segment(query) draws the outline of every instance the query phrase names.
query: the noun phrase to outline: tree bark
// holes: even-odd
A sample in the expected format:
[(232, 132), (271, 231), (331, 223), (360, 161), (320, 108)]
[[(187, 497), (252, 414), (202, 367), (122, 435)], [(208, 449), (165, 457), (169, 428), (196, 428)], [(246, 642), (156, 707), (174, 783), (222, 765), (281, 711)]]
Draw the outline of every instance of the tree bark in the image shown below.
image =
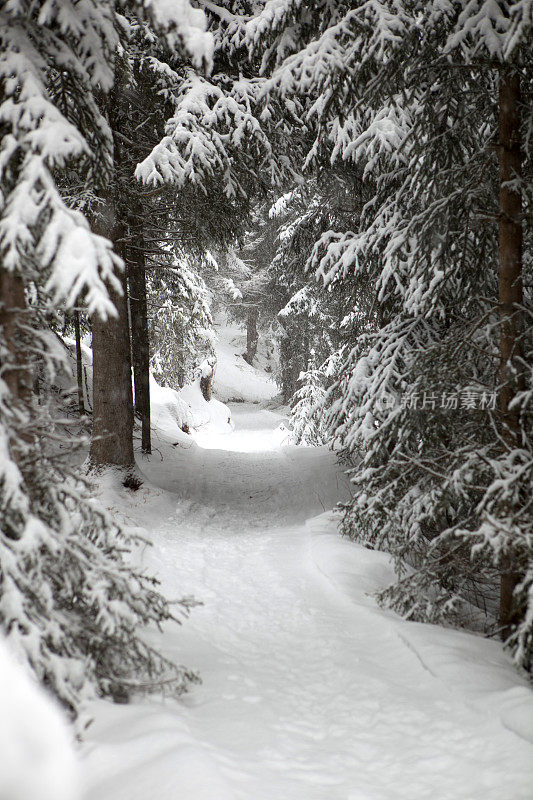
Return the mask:
[(282, 389), (282, 398), (285, 403), (289, 403), (297, 389), (298, 383), (298, 379), (301, 369), (299, 362), (301, 355), (298, 351), (292, 338), (289, 332), (285, 331), (281, 341), (280, 350)]
[(134, 239), (137, 250), (129, 253), (128, 270), (130, 292), (129, 297), (130, 305), (134, 380), (134, 401), (135, 413), (141, 421), (142, 431), (142, 452), (151, 454), (151, 435), (149, 370), (150, 364), (147, 301), (146, 280), (144, 257), (142, 251), (142, 237)]
[[(31, 415), (33, 372), (28, 359), (28, 351), (25, 340), (24, 323), (24, 316), (27, 310), (23, 278), (18, 274), (0, 267), (0, 320), (6, 352), (1, 365), (1, 376), (8, 388), (13, 402), (16, 406)], [(24, 425), (19, 418), (18, 424), (22, 426), (15, 436), (10, 436), (10, 450), (15, 461), (21, 466), (26, 447), (34, 441), (33, 436), (24, 429)]]
[(179, 354), (177, 357), (177, 362), (176, 371), (178, 388), (184, 388), (186, 380), (185, 365), (185, 330), (184, 326), (181, 326), (179, 332), (176, 332), (176, 337), (179, 343)]
[(213, 384), (216, 366), (216, 361), (213, 359), (206, 359), (201, 366), (202, 372), (200, 380), (200, 386), (203, 397), (208, 402), (210, 402), (212, 398), (212, 394)]
[(247, 314), (247, 347), (245, 359), (251, 366), (257, 353), (258, 343), (258, 331), (257, 327), (258, 317), (258, 310), (256, 306), (249, 306)]
[(8, 354), (8, 363), (3, 364), (2, 377), (14, 398), (25, 402), (29, 400), (31, 394), (32, 380), (31, 370), (27, 360), (27, 353), (24, 345), (21, 325), (26, 309), (26, 301), (22, 277), (13, 272), (0, 268), (0, 324), (3, 328), (4, 338)]
[(81, 344), (81, 336), (79, 311), (76, 309), (74, 312), (75, 342), (76, 346), (76, 368), (77, 382), (78, 404), (79, 413), (83, 415), (85, 413), (83, 384), (83, 366)]
[[(92, 319), (93, 378), (93, 428), (90, 455), (91, 465), (96, 468), (115, 466), (131, 472), (134, 467), (133, 436), (133, 403), (130, 348), (126, 287), (126, 280), (122, 278), (123, 293), (119, 294), (108, 284), (108, 293), (117, 311), (117, 316), (103, 321), (96, 313)], [(110, 238), (115, 244), (115, 250), (121, 254), (118, 242), (123, 239), (123, 228), (115, 223), (113, 208), (109, 204), (93, 227), (95, 231)]]
[[(499, 84), (499, 261), (500, 366), (499, 371), (500, 387), (499, 406), (501, 417), (501, 432), (504, 443), (511, 449), (519, 445), (519, 410), (509, 408), (517, 391), (523, 388), (523, 374), (520, 380), (521, 317), (520, 308), (523, 300), (522, 289), (522, 258), (523, 244), (521, 187), (508, 185), (521, 177), (522, 158), (520, 132), (520, 75), (510, 67), (501, 70)], [(510, 633), (514, 614), (513, 594), (519, 578), (513, 569), (513, 561), (511, 553), (503, 565), (501, 579), (499, 621), (502, 632), (502, 638), (506, 639)]]

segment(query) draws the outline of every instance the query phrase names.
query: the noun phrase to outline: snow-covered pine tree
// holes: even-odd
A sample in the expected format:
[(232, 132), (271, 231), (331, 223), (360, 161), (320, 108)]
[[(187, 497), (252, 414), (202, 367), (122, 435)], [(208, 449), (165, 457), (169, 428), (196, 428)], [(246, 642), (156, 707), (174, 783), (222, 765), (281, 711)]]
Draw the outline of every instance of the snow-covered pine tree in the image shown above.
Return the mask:
[(315, 351), (311, 348), (307, 369), (299, 375), (299, 387), (292, 399), (291, 408), (291, 421), (293, 432), (292, 439), (295, 444), (318, 446), (324, 444), (328, 437), (325, 409), (324, 405), (326, 396), (324, 371), (316, 366)]
[(329, 230), (332, 224), (342, 225), (352, 208), (346, 207), (347, 181), (341, 171), (333, 171), (329, 174), (307, 180), (305, 187), (296, 187), (281, 198), (272, 206), (270, 213), (279, 226), (276, 254), (270, 266), (271, 292), (279, 301), (277, 316), (280, 358), (278, 379), (285, 399), (289, 401), (296, 390), (299, 372), (306, 368), (311, 346), (315, 349), (319, 362), (328, 361), (327, 374), (329, 387), (345, 338), (345, 322), (351, 307), (351, 298), (347, 281), (343, 282), (341, 291), (339, 281), (332, 281), (326, 290), (308, 270), (308, 263), (319, 232)]
[(222, 258), (222, 282), (229, 297), (225, 302), (226, 313), (246, 328), (246, 349), (242, 356), (249, 364), (253, 364), (258, 350), (260, 332), (271, 341), (271, 331), (272, 323), (279, 308), (271, 273), (271, 265), (275, 252), (275, 244), (278, 226), (277, 221), (269, 218), (268, 211), (270, 203), (261, 203), (252, 209), (248, 222), (249, 226), (241, 240), (238, 249), (231, 247)]
[(195, 267), (183, 255), (178, 263), (171, 267), (159, 267), (151, 271), (149, 278), (149, 325), (151, 349), (151, 369), (157, 381), (162, 385), (176, 389), (194, 381), (200, 362), (212, 352), (214, 339), (208, 289)]
[[(531, 196), (530, 110), (520, 103), (519, 89), (530, 91), (532, 76), (529, 4), (473, 2), (464, 6), (420, 3), (316, 3), (312, 9), (288, 2), (267, 2), (261, 13), (246, 25), (247, 35), (266, 41), (264, 68), (274, 68), (265, 87), (298, 111), (314, 137), (306, 159), (310, 170), (341, 162), (361, 177), (361, 187), (355, 192), (352, 225), (325, 230), (317, 241), (308, 264), (326, 281), (348, 280), (354, 293), (353, 332), (357, 335), (336, 386), (339, 397), (333, 408), (338, 440), (348, 451), (360, 451), (364, 462), (353, 474), (355, 494), (345, 517), (345, 531), (395, 553), (401, 578), (383, 597), (409, 618), (437, 620), (457, 617), (473, 603), (497, 613), (492, 597), (498, 572), (502, 574), (500, 623), (520, 665), (531, 665), (531, 505), (527, 500), (532, 478), (530, 389), (520, 288), (521, 264), (531, 262), (531, 247), (523, 215)], [(500, 409), (490, 409), (493, 391), (500, 394)]]
[[(178, 189), (184, 220), (183, 235), (189, 245), (193, 238), (197, 246), (202, 241), (204, 251), (212, 250), (223, 266), (231, 260), (232, 247), (237, 248), (249, 225), (251, 211), (257, 199), (264, 201), (265, 192), (273, 182), (278, 182), (287, 171), (292, 177), (291, 159), (286, 156), (284, 148), (274, 146), (283, 140), (285, 128), (270, 128), (272, 113), (261, 93), (264, 80), (255, 76), (248, 44), (240, 41), (241, 24), (255, 9), (255, 4), (228, 1), (219, 4), (205, 3), (205, 12), (209, 20), (209, 32), (214, 36), (214, 68), (208, 76), (187, 60), (151, 59), (149, 66), (159, 72), (159, 94), (171, 109), (162, 139), (138, 166), (135, 174), (151, 193), (168, 188), (174, 192)], [(201, 269), (196, 270), (211, 288), (220, 283), (226, 296), (239, 294), (231, 276), (225, 268), (217, 275)], [(197, 236), (199, 223), (202, 230)]]
[[(200, 360), (211, 352), (212, 342), (210, 302), (216, 302), (221, 292), (226, 296), (235, 291), (227, 265), (231, 244), (244, 229), (249, 203), (244, 184), (251, 182), (251, 169), (242, 169), (236, 161), (236, 149), (217, 126), (225, 126), (232, 114), (246, 127), (253, 119), (249, 107), (245, 121), (240, 119), (250, 102), (243, 96), (241, 108), (237, 107), (235, 100), (226, 90), (231, 82), (222, 67), (219, 16), (210, 19), (216, 44), (214, 73), (209, 76), (197, 69), (198, 65), (173, 53), (158, 42), (148, 44), (141, 52), (139, 74), (144, 84), (153, 86), (160, 105), (157, 123), (164, 114), (169, 120), (152, 145), (152, 154), (139, 165), (136, 173), (148, 201), (152, 220), (145, 225), (151, 246), (146, 260), (150, 289), (155, 295), (150, 301), (152, 351), (151, 364), (157, 379), (176, 387), (191, 380)], [(212, 154), (217, 147), (227, 147), (231, 155), (233, 178), (227, 171), (215, 169), (219, 164)], [(242, 184), (239, 193), (231, 191), (229, 183), (238, 177)], [(217, 113), (207, 113), (215, 98)], [(210, 250), (218, 255), (211, 258)]]
[[(146, 315), (144, 262), (145, 234), (136, 217), (142, 207), (132, 175), (136, 165), (135, 158), (146, 154), (154, 142), (150, 123), (147, 137), (143, 127), (157, 112), (154, 108), (156, 84), (143, 94), (140, 90), (139, 62), (143, 59), (143, 44), (148, 58), (151, 50), (157, 49), (175, 53), (174, 58), (187, 58), (200, 69), (211, 65), (212, 37), (205, 32), (206, 17), (184, 0), (173, 6), (131, 1), (121, 9), (125, 16), (119, 15), (114, 8), (112, 14), (121, 45), (112, 53), (113, 83), (108, 92), (100, 93), (99, 104), (109, 133), (111, 158), (105, 181), (100, 174), (95, 193), (97, 198), (91, 210), (93, 228), (111, 238), (115, 250), (128, 265), (128, 276), (123, 275), (118, 293), (109, 285), (108, 290), (117, 312), (116, 318), (104, 323), (95, 315), (93, 319), (93, 435), (91, 445), (91, 462), (94, 468), (113, 466), (123, 469), (128, 483), (135, 483), (133, 445), (133, 398), (130, 375), (132, 365), (136, 379), (135, 391), (136, 410), (141, 419), (143, 450), (150, 451), (149, 352)], [(127, 277), (133, 286), (132, 303), (127, 302)], [(133, 348), (133, 366), (131, 360), (129, 322), (132, 318)], [(139, 153), (139, 147), (145, 145), (144, 152)], [(114, 392), (107, 391), (110, 385), (114, 386)]]
[(166, 84), (161, 93), (173, 109), (166, 123), (165, 134), (149, 155), (137, 168), (136, 176), (149, 187), (171, 186), (190, 197), (203, 218), (212, 217), (211, 231), (218, 231), (219, 241), (227, 247), (234, 243), (235, 237), (245, 232), (250, 211), (256, 198), (264, 199), (265, 192), (286, 174), (295, 176), (291, 160), (286, 154), (287, 126), (270, 124), (273, 113), (270, 102), (262, 92), (265, 80), (254, 75), (252, 40), (243, 36), (242, 24), (256, 11), (257, 3), (231, 0), (203, 5), (214, 41), (213, 69), (208, 76), (194, 64), (183, 60), (170, 71), (166, 68), (162, 77)]
[[(107, 289), (121, 289), (115, 270), (121, 265), (107, 238), (93, 233), (81, 212), (69, 206), (67, 167), (74, 164), (89, 186), (103, 182), (111, 163), (111, 132), (95, 100), (113, 86), (113, 62), (122, 26), (113, 4), (102, 0), (89, 4), (64, 1), (30, 3), (22, 0), (2, 6), (0, 22), (0, 200), (0, 359), (2, 366), (0, 378), (0, 623), (11, 644), (41, 680), (75, 714), (84, 698), (98, 693), (124, 699), (132, 690), (160, 685), (161, 678), (179, 692), (196, 676), (168, 662), (142, 639), (141, 628), (177, 618), (151, 580), (139, 572), (128, 560), (136, 541), (110, 519), (94, 499), (91, 488), (70, 465), (62, 401), (46, 390), (61, 364), (44, 314), (60, 302), (70, 308), (82, 300), (89, 313), (106, 318), (116, 314)], [(138, 3), (137, 11), (166, 29), (176, 45), (195, 48), (196, 57), (205, 34), (198, 27), (198, 14), (183, 0), (180, 18), (165, 19), (162, 5)], [(38, 399), (32, 394), (35, 372), (40, 374), (41, 391)], [(187, 612), (187, 601), (176, 610)]]
[(232, 7), (243, 5), (230, 0), (217, 6), (206, 3), (206, 9), (215, 43), (214, 68), (208, 77), (190, 64), (176, 65), (175, 80), (164, 94), (173, 107), (173, 113), (166, 123), (166, 134), (152, 152), (138, 167), (137, 175), (146, 185), (155, 186), (170, 184), (180, 189), (193, 186), (205, 195), (220, 198), (224, 197), (236, 202), (247, 197), (251, 187), (262, 181), (266, 187), (279, 173), (270, 142), (259, 117), (261, 81), (251, 77), (249, 69), (244, 70), (247, 54), (232, 34), (234, 25), (239, 20)]

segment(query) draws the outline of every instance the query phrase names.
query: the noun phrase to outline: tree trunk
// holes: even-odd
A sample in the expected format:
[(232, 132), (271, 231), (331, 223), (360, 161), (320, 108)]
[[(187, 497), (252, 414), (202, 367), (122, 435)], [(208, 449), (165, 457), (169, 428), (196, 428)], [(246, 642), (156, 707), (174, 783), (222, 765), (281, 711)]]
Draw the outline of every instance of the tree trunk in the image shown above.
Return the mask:
[(297, 389), (298, 383), (298, 378), (301, 368), (299, 362), (300, 354), (297, 350), (289, 332), (285, 331), (281, 341), (280, 350), (282, 389), (282, 397), (284, 402), (289, 403)]
[(3, 365), (2, 376), (13, 398), (27, 402), (31, 394), (32, 378), (20, 326), (26, 309), (26, 304), (23, 279), (17, 274), (2, 268), (0, 272), (0, 324), (3, 329), (4, 338), (8, 354), (8, 363)]
[[(0, 267), (0, 320), (6, 352), (1, 365), (1, 375), (10, 392), (10, 399), (24, 413), (31, 414), (31, 405), (33, 378), (31, 366), (28, 360), (28, 350), (24, 329), (24, 316), (27, 310), (23, 279), (19, 275)], [(15, 461), (22, 469), (24, 452), (34, 441), (33, 435), (27, 432), (23, 419), (19, 416), (17, 422), (18, 431), (15, 436), (10, 436), (10, 450)], [(18, 538), (17, 534), (12, 538)]]
[[(128, 271), (130, 292), (129, 297), (130, 303), (134, 383), (135, 394), (134, 399), (135, 413), (141, 421), (142, 431), (142, 452), (151, 454), (151, 437), (149, 369), (150, 361), (146, 285), (146, 276), (144, 258), (140, 249), (136, 249), (133, 255), (131, 251), (128, 263)], [(134, 239), (136, 247), (142, 248), (142, 236)]]
[(258, 343), (258, 331), (257, 327), (258, 317), (258, 309), (254, 306), (249, 306), (247, 314), (247, 347), (245, 359), (251, 366), (257, 353)]
[[(510, 449), (519, 445), (519, 413), (509, 407), (520, 385), (520, 352), (521, 342), (520, 307), (522, 303), (522, 256), (523, 242), (522, 219), (522, 199), (520, 187), (505, 185), (521, 177), (522, 157), (520, 135), (520, 78), (518, 72), (510, 68), (501, 70), (499, 85), (499, 244), (500, 279), (499, 296), (500, 330), (500, 396), (499, 400), (502, 439)], [(510, 554), (502, 568), (500, 599), (499, 622), (504, 640), (509, 635), (514, 616), (513, 593), (520, 577), (513, 571), (513, 558)]]
[[(123, 291), (121, 296), (108, 284), (108, 293), (117, 311), (117, 316), (104, 321), (96, 314), (92, 318), (93, 376), (93, 428), (90, 455), (90, 462), (93, 467), (117, 466), (131, 472), (134, 467), (133, 436), (133, 404), (128, 316), (125, 278), (122, 279)], [(109, 204), (94, 227), (96, 232), (106, 236), (116, 243), (124, 237), (122, 227), (115, 224), (113, 211)], [(116, 246), (115, 250), (119, 253), (121, 248)]]
[(212, 389), (216, 366), (216, 362), (212, 357), (204, 361), (201, 366), (201, 371), (200, 386), (202, 394), (205, 400), (209, 402), (212, 398)]
[(176, 337), (179, 343), (177, 361), (176, 372), (178, 388), (184, 388), (186, 380), (185, 365), (185, 330), (183, 325), (177, 333), (176, 331)]
[(83, 383), (83, 366), (81, 344), (81, 336), (79, 311), (76, 309), (74, 312), (75, 342), (76, 346), (76, 366), (77, 382), (78, 404), (79, 413), (83, 415), (85, 413)]

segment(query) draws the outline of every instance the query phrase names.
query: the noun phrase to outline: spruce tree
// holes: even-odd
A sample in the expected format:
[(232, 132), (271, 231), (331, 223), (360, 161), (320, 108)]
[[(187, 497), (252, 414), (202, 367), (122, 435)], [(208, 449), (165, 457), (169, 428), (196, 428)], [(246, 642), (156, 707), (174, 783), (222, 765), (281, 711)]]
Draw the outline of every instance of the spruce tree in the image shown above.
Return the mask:
[(300, 386), (293, 397), (291, 407), (291, 421), (293, 432), (292, 438), (295, 444), (311, 445), (316, 446), (324, 444), (327, 439), (327, 431), (325, 423), (325, 414), (324, 403), (326, 395), (325, 385), (325, 374), (316, 366), (315, 353), (311, 348), (307, 370), (299, 374), (299, 382)]
[[(531, 21), (523, 2), (442, 6), (420, 3), (319, 3), (308, 9), (288, 1), (266, 4), (256, 17), (242, 24), (241, 39), (264, 49), (265, 90), (304, 122), (312, 140), (304, 159), (307, 169), (318, 174), (338, 165), (352, 170), (351, 218), (335, 218), (310, 247), (307, 268), (330, 286), (341, 281), (354, 303), (345, 323), (353, 344), (344, 346), (344, 362), (330, 396), (337, 441), (349, 452), (362, 455), (361, 467), (354, 472), (354, 497), (345, 514), (345, 532), (395, 554), (400, 578), (382, 597), (409, 618), (466, 620), (473, 605), (486, 606), (501, 574), (500, 626), (520, 665), (531, 662), (530, 560), (531, 506), (527, 499), (531, 477), (530, 380), (520, 274), (531, 253), (523, 217), (531, 195), (530, 110), (520, 103), (520, 92), (531, 88)], [(499, 408), (492, 408), (494, 393), (499, 396)]]
[[(109, 238), (114, 220), (94, 232), (69, 191), (72, 179), (82, 182), (84, 198), (96, 199), (113, 166), (112, 134), (102, 111), (102, 100), (113, 87), (116, 54), (124, 28), (113, 4), (102, 0), (90, 4), (67, 2), (28, 3), (23, 0), (3, 6), (0, 22), (0, 258), (0, 357), (2, 365), (0, 384), (0, 624), (11, 645), (47, 687), (75, 714), (85, 698), (101, 694), (124, 700), (133, 690), (161, 687), (161, 680), (180, 693), (195, 676), (170, 662), (144, 642), (141, 628), (173, 619), (189, 610), (187, 601), (172, 611), (151, 580), (134, 567), (131, 554), (138, 541), (110, 519), (94, 498), (93, 489), (71, 464), (72, 452), (65, 431), (67, 412), (63, 398), (50, 390), (54, 377), (65, 367), (48, 328), (48, 317), (60, 304), (64, 312), (83, 303), (87, 312), (103, 321), (117, 317), (113, 299), (122, 296), (121, 261)], [(160, 6), (133, 4), (137, 14), (148, 19), (174, 45), (191, 51), (198, 62), (210, 60), (209, 39), (201, 27), (203, 16), (182, 1), (180, 19), (163, 17)], [(35, 375), (39, 375), (40, 397), (33, 393)]]

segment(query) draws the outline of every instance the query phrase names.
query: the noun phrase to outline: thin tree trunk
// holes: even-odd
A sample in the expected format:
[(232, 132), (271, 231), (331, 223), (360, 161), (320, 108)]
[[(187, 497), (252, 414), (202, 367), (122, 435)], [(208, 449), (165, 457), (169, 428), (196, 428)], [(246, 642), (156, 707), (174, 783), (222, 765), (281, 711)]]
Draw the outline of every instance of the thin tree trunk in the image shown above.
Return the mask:
[(258, 331), (257, 327), (258, 317), (258, 309), (254, 306), (249, 306), (247, 314), (247, 348), (245, 361), (246, 360), (251, 366), (257, 353), (258, 343)]
[[(503, 442), (511, 449), (519, 445), (519, 412), (509, 407), (520, 385), (520, 363), (520, 314), (519, 307), (522, 303), (522, 255), (523, 245), (521, 188), (507, 185), (521, 176), (522, 156), (520, 134), (520, 76), (515, 70), (509, 68), (501, 70), (499, 85), (499, 250), (500, 272), (499, 302), (500, 318), (500, 409)], [(499, 622), (504, 640), (508, 637), (512, 625), (514, 612), (513, 594), (519, 578), (513, 569), (513, 560), (511, 555), (504, 563), (501, 578)]]
[(211, 401), (212, 397), (213, 384), (216, 367), (216, 361), (213, 359), (207, 359), (202, 363), (201, 368), (202, 372), (200, 380), (200, 388), (203, 396), (206, 401)]
[(74, 312), (75, 341), (76, 347), (76, 367), (77, 381), (78, 403), (79, 412), (83, 415), (85, 413), (83, 383), (83, 366), (81, 344), (80, 315), (77, 309)]
[[(128, 315), (126, 293), (126, 280), (122, 278), (123, 290), (121, 296), (108, 284), (109, 295), (117, 311), (117, 316), (103, 321), (96, 313), (92, 318), (93, 374), (93, 430), (90, 453), (90, 462), (93, 467), (117, 466), (131, 472), (134, 468), (133, 435), (133, 402)], [(116, 243), (124, 238), (122, 227), (115, 224), (113, 209), (108, 205), (94, 227), (96, 232), (106, 236)], [(121, 251), (117, 245), (116, 252)]]
[(285, 403), (289, 403), (297, 389), (300, 370), (300, 354), (297, 350), (294, 342), (289, 333), (285, 332), (281, 340), (280, 352), (282, 385), (282, 396)]
[(178, 388), (183, 388), (186, 383), (185, 358), (185, 327), (186, 323), (182, 323), (179, 333), (176, 334), (179, 342), (179, 352), (177, 368), (177, 376)]
[(141, 419), (142, 433), (142, 452), (151, 453), (149, 364), (150, 364), (147, 305), (146, 276), (144, 258), (142, 252), (142, 237), (134, 240), (139, 249), (134, 251), (134, 257), (130, 251), (128, 275), (129, 275), (131, 324), (134, 382), (135, 393), (134, 398), (135, 414)]

